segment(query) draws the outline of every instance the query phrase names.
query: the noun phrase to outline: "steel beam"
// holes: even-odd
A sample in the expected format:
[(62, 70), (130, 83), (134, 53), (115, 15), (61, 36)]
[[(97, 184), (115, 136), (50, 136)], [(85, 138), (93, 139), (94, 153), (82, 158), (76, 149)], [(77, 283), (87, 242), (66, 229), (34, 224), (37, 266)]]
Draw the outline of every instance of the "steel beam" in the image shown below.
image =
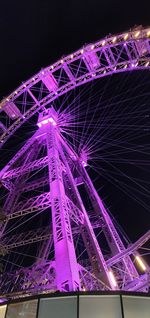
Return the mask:
[(123, 258), (132, 254), (148, 241), (150, 240), (150, 230), (148, 231), (134, 243), (132, 244), (122, 252), (114, 256), (107, 261), (107, 265), (110, 266), (111, 266), (118, 262)]
[(2, 244), (7, 250), (8, 251), (17, 247), (23, 246), (37, 242), (52, 238), (52, 229), (50, 232), (50, 227), (48, 226), (46, 227), (40, 228), (14, 235), (6, 237), (4, 235), (3, 241), (2, 239)]
[(15, 178), (29, 172), (35, 171), (34, 170), (42, 168), (46, 166), (48, 161), (48, 157), (46, 155), (45, 157), (38, 159), (28, 163), (26, 166), (22, 167), (21, 166), (14, 169), (9, 170), (3, 174), (2, 180)]

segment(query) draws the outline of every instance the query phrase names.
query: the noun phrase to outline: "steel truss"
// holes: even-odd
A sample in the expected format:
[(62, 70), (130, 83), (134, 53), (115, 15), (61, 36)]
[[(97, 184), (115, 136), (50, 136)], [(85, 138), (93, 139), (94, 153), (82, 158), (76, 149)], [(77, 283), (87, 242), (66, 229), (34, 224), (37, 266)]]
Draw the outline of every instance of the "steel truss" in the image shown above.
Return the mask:
[[(5, 124), (0, 122), (0, 129), (1, 133), (0, 140), (0, 146), (2, 146), (15, 131), (34, 114), (39, 110), (42, 109), (60, 96), (75, 88), (76, 87), (98, 78), (115, 73), (148, 68), (150, 67), (150, 29), (139, 27), (123, 34), (107, 37), (95, 43), (87, 45), (75, 52), (59, 60), (55, 63), (42, 70), (32, 78), (25, 82), (10, 95), (2, 100), (0, 106), (0, 110), (5, 112)], [(39, 99), (36, 98), (35, 91), (39, 91)], [(9, 119), (14, 122), (10, 125), (9, 123)], [(46, 94), (43, 98), (43, 89)], [(23, 112), (21, 106), (23, 102)], [(30, 97), (30, 102), (28, 101), (28, 97)]]
[[(1, 224), (1, 256), (18, 247), (43, 241), (43, 248), (35, 264), (28, 268), (20, 269), (15, 272), (6, 272), (1, 275), (1, 293), (8, 294), (18, 292), (32, 293), (39, 291), (55, 290), (66, 291), (82, 289), (97, 290), (101, 289), (104, 290), (116, 289), (127, 290), (139, 290), (146, 291), (149, 287), (149, 270), (147, 265), (147, 272), (141, 276), (138, 272), (132, 260), (131, 256), (139, 255), (138, 249), (150, 239), (150, 232), (148, 232), (136, 242), (128, 247), (125, 247), (102, 201), (98, 195), (86, 170), (82, 161), (74, 151), (67, 143), (62, 135), (58, 125), (53, 125), (53, 121), (46, 121), (46, 125), (40, 125), (39, 129), (33, 136), (13, 158), (1, 172), (1, 182), (8, 189), (7, 184), (11, 181), (8, 197), (4, 206), (5, 210), (5, 218)], [(29, 214), (44, 213), (51, 210), (52, 226), (12, 235), (7, 236), (7, 229), (9, 229), (9, 223), (14, 219), (27, 216)], [(81, 236), (85, 246), (89, 260), (82, 263), (78, 263), (75, 248), (75, 237)], [(94, 233), (94, 228), (98, 228), (102, 231), (104, 235), (110, 250), (110, 255), (103, 255), (102, 249)], [(29, 198), (24, 200), (20, 199), (22, 192), (39, 188), (45, 184), (49, 184), (49, 191)], [(84, 184), (87, 194), (91, 201), (92, 207), (92, 211), (86, 211), (78, 189), (79, 184)], [(40, 174), (39, 180), (29, 181), (34, 169), (39, 170), (44, 167), (48, 167), (49, 175), (42, 178)], [(52, 107), (47, 113), (40, 114), (40, 123), (49, 118), (55, 118), (55, 113)], [(47, 157), (38, 158), (42, 144), (47, 148)], [(47, 256), (54, 245), (55, 256), (53, 260), (48, 260)], [(116, 281), (116, 287), (112, 282), (110, 273), (113, 273)], [(13, 209), (9, 207), (13, 204)]]
[[(0, 172), (1, 185), (7, 189), (8, 193), (1, 218), (0, 233), (1, 238), (0, 253), (3, 257), (17, 247), (36, 243), (42, 240), (43, 244), (35, 263), (30, 267), (22, 268), (12, 272), (5, 272), (0, 275), (1, 294), (6, 295), (21, 293), (31, 294), (46, 291), (98, 290), (135, 290), (145, 291), (149, 290), (149, 267), (145, 264), (145, 274), (141, 275), (137, 270), (133, 259), (140, 254), (138, 249), (150, 239), (150, 232), (148, 232), (136, 242), (129, 246), (125, 245), (91, 180), (81, 159), (68, 144), (61, 131), (59, 124), (59, 116), (52, 107), (46, 111), (46, 105), (61, 95), (76, 87), (94, 79), (115, 73), (150, 67), (150, 29), (139, 28), (124, 34), (106, 38), (94, 44), (88, 45), (43, 70), (21, 86), (13, 93), (1, 102), (0, 109), (5, 112), (5, 116), (14, 121), (12, 125), (7, 127), (0, 123), (2, 134), (0, 138), (2, 146), (16, 130), (37, 111), (41, 110), (38, 123), (39, 129), (16, 154)], [(28, 218), (28, 215), (40, 214), (48, 212), (51, 217), (51, 225), (18, 234), (8, 235), (11, 223), (18, 218)], [(77, 238), (81, 238), (86, 250), (88, 260), (84, 259), (83, 263), (78, 260), (75, 244)], [(101, 230), (109, 248), (109, 255), (104, 255), (101, 244), (98, 240), (94, 230), (98, 228)], [(93, 208), (88, 212), (78, 189), (82, 183)], [(49, 190), (39, 195), (32, 195), (34, 191), (49, 185)], [(22, 98), (24, 102), (24, 112), (20, 111), (18, 100)], [(46, 156), (42, 157), (40, 151), (44, 144), (46, 151)], [(36, 99), (34, 91), (39, 90), (41, 98)], [(38, 172), (47, 168), (47, 173), (38, 176)], [(54, 247), (54, 256), (50, 259), (49, 254)], [(42, 86), (46, 92), (46, 97), (42, 97)], [(31, 99), (29, 108), (27, 95)], [(33, 173), (37, 173), (37, 178), (33, 178)], [(56, 73), (60, 72), (59, 77)]]

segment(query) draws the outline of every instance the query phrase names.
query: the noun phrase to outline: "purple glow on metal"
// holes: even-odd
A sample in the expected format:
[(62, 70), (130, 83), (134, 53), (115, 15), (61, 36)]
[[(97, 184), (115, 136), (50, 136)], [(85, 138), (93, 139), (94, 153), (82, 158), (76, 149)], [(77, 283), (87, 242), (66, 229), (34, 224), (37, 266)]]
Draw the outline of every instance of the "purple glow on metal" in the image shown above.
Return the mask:
[[(149, 66), (149, 60), (150, 48), (147, 44), (147, 38), (149, 38), (150, 31), (149, 28), (140, 28), (139, 30), (133, 29), (128, 32), (114, 36), (108, 37), (91, 45), (87, 45), (83, 48), (64, 58), (62, 64), (62, 59), (44, 69), (26, 82), (0, 103), (0, 108), (6, 108), (7, 116), (13, 119), (14, 123), (10, 125), (8, 129), (0, 136), (0, 148), (19, 127), (42, 107), (52, 102), (56, 97), (66, 93), (74, 88), (92, 80), (93, 78), (99, 78), (105, 74), (110, 75), (114, 73), (116, 68), (118, 72), (123, 72), (136, 68), (130, 65), (133, 63), (138, 62), (138, 69), (143, 69)], [(12, 113), (10, 113), (10, 109), (8, 109), (7, 105), (14, 101), (17, 96), (26, 91), (36, 83), (40, 81), (41, 79), (49, 91), (49, 97), (44, 98), (37, 102), (34, 96), (33, 101), (35, 104), (31, 107), (30, 112), (24, 110), (24, 114), (21, 114), (18, 108)], [(86, 74), (82, 76), (82, 80), (74, 76), (70, 63), (72, 59), (81, 60), (83, 56), (87, 70)], [(53, 71), (58, 69), (64, 69), (71, 83), (64, 84), (60, 89), (59, 87), (59, 80), (54, 75)], [(118, 55), (122, 54), (122, 48), (125, 47), (127, 58), (118, 64), (115, 54), (111, 48), (113, 44), (115, 47), (117, 42), (119, 42), (120, 48), (118, 46)], [(102, 49), (102, 46), (107, 57), (107, 50), (110, 49), (112, 57), (111, 59), (107, 58), (108, 64), (104, 71), (103, 63), (98, 57), (98, 52)], [(24, 118), (24, 121), (18, 120), (20, 117)], [(131, 47), (134, 54), (130, 54)], [(95, 69), (95, 77), (92, 74)], [(141, 62), (144, 57), (145, 63)], [(125, 66), (127, 61), (128, 61), (127, 67)], [(29, 93), (33, 96), (31, 92)]]
[(87, 165), (87, 164), (83, 159), (82, 163), (85, 168)]
[[(121, 275), (118, 267), (117, 280), (120, 273), (119, 284), (122, 279), (122, 290), (130, 281), (138, 289), (138, 283), (143, 284), (143, 279), (147, 280), (147, 276), (140, 278), (128, 251), (125, 247), (113, 223), (86, 170), (88, 156), (86, 151), (83, 149), (79, 157), (62, 137), (60, 132), (53, 128), (57, 123), (68, 126), (71, 121), (71, 115), (59, 113), (59, 122), (58, 115), (53, 108), (49, 109), (45, 108), (44, 112), (39, 114), (39, 121), (37, 124), (39, 128), (44, 126), (43, 130), (38, 131), (14, 157), (11, 161), (1, 172), (2, 181), (6, 182), (8, 188), (11, 192), (12, 196), (16, 194), (13, 185), (12, 179), (20, 177), (25, 173), (29, 173), (36, 169), (48, 166), (49, 176), (48, 180), (50, 192), (43, 193), (24, 202), (20, 202), (17, 206), (18, 209), (8, 217), (8, 220), (37, 211), (43, 211), (46, 209), (51, 208), (53, 228), (53, 236), (55, 255), (54, 264), (56, 275), (55, 284), (55, 288), (61, 291), (68, 291), (81, 289), (85, 285), (84, 289), (89, 290), (88, 280), (90, 277), (90, 288), (94, 289), (96, 285), (94, 279), (90, 274), (86, 268), (82, 268), (85, 275), (81, 286), (81, 267), (77, 261), (76, 251), (74, 247), (72, 226), (70, 224), (72, 220), (76, 225), (78, 230), (83, 226), (83, 238), (87, 243), (87, 253), (90, 257), (91, 267), (96, 277), (98, 286), (108, 289), (115, 289), (117, 287), (117, 282), (113, 272), (109, 268), (116, 263), (121, 263), (120, 269)], [(118, 65), (112, 50), (111, 55), (112, 59), (107, 60), (108, 66), (103, 67), (97, 53), (99, 49), (107, 52), (111, 45), (119, 40), (119, 36), (101, 41), (100, 44), (88, 46), (76, 53), (72, 54), (68, 60), (65, 58), (42, 72), (22, 86), (25, 92), (40, 79), (49, 91), (49, 96), (42, 100), (37, 102), (30, 89), (31, 97), (35, 103), (34, 108), (35, 112), (49, 104), (55, 98), (75, 87), (92, 80), (93, 76), (97, 78), (102, 76), (98, 74), (113, 74), (119, 65), (119, 71), (128, 70), (140, 65), (142, 54), (139, 48), (135, 49), (138, 45), (130, 33), (122, 36), (125, 40), (130, 39), (125, 43), (120, 41), (120, 45), (125, 51), (129, 58)], [(78, 172), (81, 181), (78, 185), (84, 183), (93, 209), (93, 214), (98, 215), (101, 223), (101, 227), (109, 245), (112, 257), (106, 261), (93, 230), (93, 225), (78, 191), (72, 167)], [(47, 137), (41, 141), (45, 142), (46, 156), (39, 159), (34, 158), (35, 152), (29, 163), (19, 167), (15, 168), (15, 162), (21, 157), (29, 151), (29, 147), (32, 146), (36, 138), (40, 138), (43, 134)], [(71, 71), (70, 59), (81, 59), (84, 58), (86, 73), (82, 78), (75, 77)], [(29, 119), (21, 113), (15, 104), (7, 98), (7, 103), (3, 105), (4, 110), (11, 120), (20, 116), (25, 119)], [(59, 88), (59, 82), (50, 70), (63, 68), (68, 76), (70, 83)], [(65, 184), (69, 183), (69, 188), (72, 192), (73, 200), (67, 198)], [(144, 263), (138, 255), (136, 259), (144, 271)], [(24, 184), (28, 188), (35, 189), (38, 181), (33, 184)], [(129, 47), (135, 44), (132, 48), (135, 58), (131, 58)], [(102, 286), (99, 282), (99, 273), (103, 273)], [(144, 54), (150, 53), (144, 41)], [(144, 67), (148, 67), (149, 63), (145, 57)], [(18, 88), (14, 93), (15, 96), (20, 93)], [(140, 33), (137, 31), (134, 37), (138, 37)], [(131, 246), (132, 254), (136, 249)], [(77, 202), (76, 206), (73, 202)]]
[[(7, 166), (1, 171), (0, 176), (4, 183), (5, 181), (9, 190), (15, 195), (15, 191), (10, 187), (13, 186), (12, 180), (35, 170), (48, 166), (49, 172), (49, 176), (46, 175), (44, 180), (34, 180), (33, 182), (25, 184), (21, 191), (26, 191), (35, 190), (40, 183), (41, 186), (49, 184), (50, 192), (46, 192), (18, 203), (16, 211), (9, 215), (7, 221), (35, 212), (40, 212), (51, 208), (53, 229), (52, 231), (54, 244), (55, 256), (54, 262), (56, 278), (53, 286), (49, 285), (52, 290), (57, 289), (61, 291), (84, 290), (95, 289), (95, 281), (88, 270), (82, 267), (82, 272), (86, 271), (84, 276), (90, 275), (86, 278), (81, 282), (81, 268), (77, 261), (76, 251), (75, 251), (71, 221), (76, 225), (78, 232), (81, 225), (84, 227), (84, 238), (89, 244), (86, 246), (87, 252), (91, 254), (93, 260), (91, 263), (92, 268), (97, 267), (98, 272), (94, 273), (99, 276), (99, 272), (103, 273), (102, 277), (100, 276), (101, 283), (97, 282), (99, 289), (114, 290), (118, 288), (118, 274), (109, 269), (118, 261), (122, 263), (121, 272), (119, 279), (119, 285), (121, 280), (123, 288), (127, 286), (123, 282), (132, 282), (134, 279), (134, 287), (139, 282), (146, 285), (147, 276), (144, 276), (141, 281), (133, 263), (112, 221), (87, 172), (85, 168), (90, 157), (90, 149), (86, 146), (82, 147), (79, 156), (67, 142), (59, 130), (55, 128), (56, 124), (67, 126), (75, 119), (67, 113), (57, 113), (53, 107), (39, 114), (39, 118), (38, 127), (44, 126), (44, 130), (38, 130), (30, 140), (19, 151)], [(95, 208), (100, 218), (99, 222), (103, 221), (105, 232), (112, 255), (112, 258), (106, 261), (98, 242), (92, 224), (77, 187), (77, 185), (86, 184), (86, 193), (91, 201), (94, 214)], [(15, 168), (15, 162), (26, 153), (36, 140), (42, 137), (44, 132), (46, 138), (42, 138), (42, 144), (44, 143), (47, 150), (47, 155), (38, 159), (34, 158), (35, 153), (33, 148), (33, 158), (24, 165)], [(64, 181), (69, 180), (68, 186), (70, 191), (72, 191), (76, 203), (66, 195), (66, 189), (64, 186)], [(71, 170), (70, 163), (74, 165), (79, 174), (76, 179)], [(17, 242), (12, 244), (9, 240), (9, 247), (16, 246)], [(139, 264), (144, 267), (143, 262), (136, 258)], [(89, 277), (91, 282), (89, 288), (88, 281)], [(43, 239), (43, 232), (41, 236)]]
[(1, 304), (7, 301), (7, 299), (5, 298), (0, 298), (0, 304)]
[(80, 160), (84, 168), (85, 167), (89, 164), (87, 164), (88, 158), (88, 151), (84, 148), (83, 148), (80, 154)]

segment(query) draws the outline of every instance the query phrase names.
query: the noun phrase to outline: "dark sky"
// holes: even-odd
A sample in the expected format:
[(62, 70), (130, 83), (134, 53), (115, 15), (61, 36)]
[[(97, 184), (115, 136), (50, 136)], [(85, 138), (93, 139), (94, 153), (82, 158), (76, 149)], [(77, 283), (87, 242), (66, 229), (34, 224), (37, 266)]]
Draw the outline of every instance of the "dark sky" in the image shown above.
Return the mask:
[(35, 73), (42, 67), (46, 66), (61, 56), (69, 53), (77, 49), (86, 43), (97, 40), (110, 33), (118, 33), (127, 30), (135, 25), (141, 24), (144, 26), (150, 25), (150, 17), (149, 13), (150, 5), (149, 1), (117, 1), (107, 0), (103, 1), (99, 0), (71, 0), (65, 1), (57, 0), (53, 1), (49, 0), (28, 0), (24, 1), (20, 0), (2, 0), (0, 6), (0, 41), (1, 45), (0, 54), (0, 98), (5, 96), (18, 86), (21, 82), (26, 80)]

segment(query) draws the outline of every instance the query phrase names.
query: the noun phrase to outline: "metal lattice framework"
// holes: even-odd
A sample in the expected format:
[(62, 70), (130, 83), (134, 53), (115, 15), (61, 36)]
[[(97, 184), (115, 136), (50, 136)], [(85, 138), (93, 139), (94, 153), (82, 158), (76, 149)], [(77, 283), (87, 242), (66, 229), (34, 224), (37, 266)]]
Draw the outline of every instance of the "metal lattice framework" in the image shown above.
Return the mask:
[[(38, 129), (34, 134), (3, 168), (0, 173), (1, 185), (6, 188), (8, 192), (1, 215), (0, 233), (1, 237), (0, 251), (2, 256), (15, 248), (43, 241), (42, 247), (38, 259), (32, 266), (1, 274), (1, 295), (14, 294), (19, 292), (34, 293), (42, 291), (53, 291), (58, 290), (62, 291), (81, 290), (108, 290), (112, 289), (148, 291), (149, 287), (149, 267), (141, 260), (138, 249), (150, 239), (149, 231), (136, 242), (129, 246), (125, 246), (109, 214), (97, 192), (86, 170), (85, 163), (65, 139), (61, 129), (62, 117), (50, 105), (52, 101), (76, 87), (101, 77), (115, 73), (150, 68), (150, 30), (140, 27), (126, 33), (106, 38), (93, 44), (88, 45), (42, 70), (28, 81), (24, 83), (14, 92), (2, 101), (0, 105), (0, 110), (3, 114), (3, 120), (0, 124), (1, 134), (0, 138), (1, 146), (6, 142), (23, 123), (36, 113), (40, 111), (38, 122)], [(8, 235), (11, 223), (18, 218), (25, 218), (29, 215), (44, 213), (49, 210), (51, 214), (51, 225), (16, 234)], [(81, 263), (77, 261), (75, 242), (79, 235), (86, 249), (86, 256)], [(95, 232), (97, 228), (101, 230), (109, 247), (109, 255), (104, 256)], [(88, 212), (79, 192), (79, 185), (84, 185), (86, 195), (89, 199), (93, 208)], [(48, 186), (48, 190), (39, 195), (34, 195), (29, 198), (22, 199), (22, 195)], [(141, 275), (137, 270), (133, 260), (135, 256), (142, 265), (145, 273)], [(37, 178), (31, 178), (34, 172), (44, 171), (48, 171)], [(50, 249), (54, 249), (54, 254), (51, 260), (47, 258)], [(43, 145), (47, 152), (44, 156), (41, 150)]]
[[(0, 125), (1, 131), (3, 132), (0, 138), (1, 146), (6, 142), (11, 135), (26, 121), (35, 113), (49, 104), (59, 96), (64, 94), (75, 87), (83, 84), (94, 79), (110, 75), (113, 73), (149, 68), (150, 46), (150, 29), (137, 28), (129, 32), (106, 38), (93, 44), (88, 45), (70, 55), (65, 57), (53, 64), (42, 70), (29, 80), (24, 83), (10, 95), (1, 102), (0, 107), (0, 111), (4, 111), (6, 115), (5, 126), (2, 122)], [(41, 89), (37, 99), (34, 93), (36, 90), (37, 84)], [(42, 93), (43, 87), (47, 88), (46, 96)]]

